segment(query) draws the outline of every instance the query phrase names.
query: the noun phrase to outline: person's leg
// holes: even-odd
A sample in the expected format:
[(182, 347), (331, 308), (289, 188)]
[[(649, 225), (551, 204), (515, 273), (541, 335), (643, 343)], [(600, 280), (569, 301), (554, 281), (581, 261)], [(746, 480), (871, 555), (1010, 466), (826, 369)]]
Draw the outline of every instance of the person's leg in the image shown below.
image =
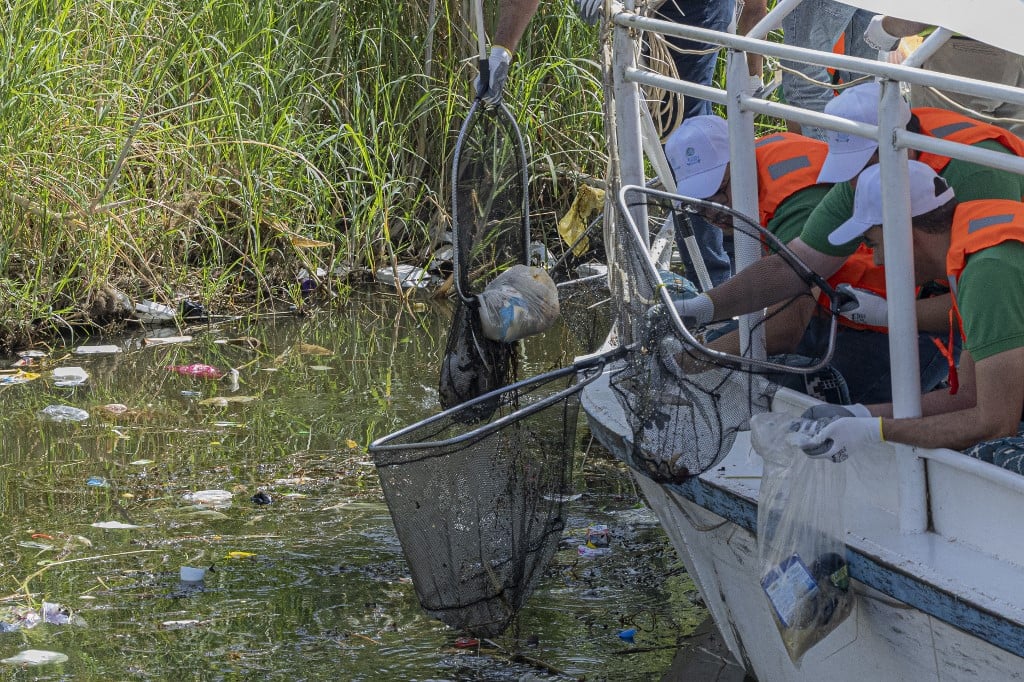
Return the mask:
[[(963, 37), (953, 37), (923, 64), (923, 68), (944, 73), (1019, 86), (1024, 82), (1024, 57)], [(948, 109), (962, 113), (978, 112), (982, 117), (991, 116), (1024, 120), (1024, 107), (996, 100), (958, 93), (944, 92), (940, 95), (928, 87), (911, 86), (911, 102), (913, 107), (931, 107)], [(996, 123), (1019, 135), (1024, 131), (1024, 123)], [(957, 108), (956, 103), (970, 111), (965, 112)]]
[[(846, 55), (877, 61), (879, 51), (865, 42), (863, 36), (875, 14), (867, 11), (858, 9), (853, 14), (845, 30), (845, 51)], [(843, 83), (849, 83), (864, 74), (841, 70), (838, 75)]]
[[(783, 40), (789, 45), (827, 51), (831, 51), (857, 10), (850, 6), (831, 0), (806, 0), (782, 20)], [(788, 103), (821, 112), (834, 95), (833, 89), (817, 83), (832, 83), (826, 67), (782, 60), (783, 71), (782, 80), (783, 96)], [(824, 131), (818, 127), (804, 126), (801, 131), (804, 135), (824, 140)]]

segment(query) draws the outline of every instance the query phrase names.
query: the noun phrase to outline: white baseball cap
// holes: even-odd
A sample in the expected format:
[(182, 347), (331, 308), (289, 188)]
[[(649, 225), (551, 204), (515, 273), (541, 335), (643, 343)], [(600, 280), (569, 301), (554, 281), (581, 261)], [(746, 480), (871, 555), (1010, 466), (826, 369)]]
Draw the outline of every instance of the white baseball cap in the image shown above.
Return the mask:
[[(845, 244), (859, 237), (873, 226), (882, 224), (882, 200), (881, 196), (882, 182), (879, 164), (874, 164), (866, 169), (859, 175), (855, 192), (853, 216), (833, 231), (828, 238), (829, 242), (834, 245)], [(912, 160), (908, 162), (911, 211), (912, 217), (917, 217), (942, 206), (954, 198), (954, 192), (943, 177), (937, 175), (931, 167), (921, 162)]]
[(666, 140), (665, 151), (676, 181), (678, 193), (698, 199), (705, 199), (715, 194), (724, 179), (725, 169), (729, 162), (728, 123), (717, 115), (702, 115), (684, 119), (680, 125)]
[[(861, 171), (878, 148), (878, 141), (846, 133), (828, 130), (826, 136), (828, 153), (817, 179), (817, 183), (836, 183), (850, 180)], [(875, 80), (843, 91), (825, 106), (824, 113), (855, 121), (874, 125), (878, 125), (878, 109), (881, 96), (881, 84)], [(905, 126), (911, 117), (911, 110), (907, 102), (900, 97), (900, 123)]]

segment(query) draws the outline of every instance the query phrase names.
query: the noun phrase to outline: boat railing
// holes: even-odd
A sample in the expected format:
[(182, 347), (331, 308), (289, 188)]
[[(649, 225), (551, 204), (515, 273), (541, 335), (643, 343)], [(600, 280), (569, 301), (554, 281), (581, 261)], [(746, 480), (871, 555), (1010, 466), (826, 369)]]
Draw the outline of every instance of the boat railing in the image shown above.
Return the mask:
[[(883, 207), (894, 417), (920, 417), (921, 409), (910, 212), (907, 149), (917, 149), (1024, 175), (1024, 159), (906, 131), (898, 115), (901, 84), (912, 84), (1024, 105), (1024, 88), (923, 70), (915, 66), (952, 34), (944, 28), (937, 31), (921, 45), (922, 52), (901, 65), (792, 46), (763, 39), (801, 0), (783, 0), (746, 36), (659, 20), (637, 12), (635, 0), (626, 0), (625, 4), (611, 3), (608, 23), (611, 33), (608, 68), (611, 130), (609, 140), (613, 184), (633, 194), (645, 184), (640, 111), (646, 106), (639, 86), (649, 86), (725, 105), (730, 133), (730, 168), (734, 210), (746, 215), (757, 215), (757, 185), (754, 149), (754, 115), (764, 115), (878, 140), (883, 192)], [(883, 87), (877, 127), (761, 98), (751, 89), (746, 60), (747, 53), (850, 71), (878, 79)], [(728, 51), (725, 89), (678, 80), (646, 69), (638, 62), (639, 41), (644, 33), (656, 33), (724, 47)], [(928, 525), (928, 494), (923, 459), (932, 458), (1019, 490), (1020, 482), (994, 467), (961, 461), (967, 457), (948, 451), (927, 452), (900, 445), (901, 453), (896, 459), (899, 491), (899, 526), (903, 532), (922, 532)], [(765, 359), (763, 328), (756, 313), (740, 317), (741, 356)], [(734, 244), (737, 271), (761, 258), (761, 247), (755, 238), (738, 235)], [(622, 201), (633, 225), (647, 225), (646, 205), (641, 199), (631, 197)], [(628, 222), (620, 218), (607, 224), (606, 243), (616, 243), (614, 233)], [(654, 294), (649, 288), (623, 300), (651, 300)], [(630, 266), (635, 273), (644, 267), (635, 261)]]

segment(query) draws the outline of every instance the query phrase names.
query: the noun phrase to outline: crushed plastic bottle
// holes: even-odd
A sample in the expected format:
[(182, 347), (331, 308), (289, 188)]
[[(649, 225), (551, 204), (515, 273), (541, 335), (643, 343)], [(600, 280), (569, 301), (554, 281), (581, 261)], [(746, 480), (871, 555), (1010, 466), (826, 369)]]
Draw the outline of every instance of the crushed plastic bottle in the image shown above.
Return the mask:
[(221, 370), (210, 365), (199, 363), (194, 363), (187, 365), (174, 365), (165, 367), (168, 370), (182, 375), (208, 379), (220, 379), (225, 373)]
[(41, 410), (38, 414), (40, 419), (57, 422), (67, 422), (72, 421), (79, 422), (87, 420), (90, 415), (86, 410), (66, 405), (49, 405)]

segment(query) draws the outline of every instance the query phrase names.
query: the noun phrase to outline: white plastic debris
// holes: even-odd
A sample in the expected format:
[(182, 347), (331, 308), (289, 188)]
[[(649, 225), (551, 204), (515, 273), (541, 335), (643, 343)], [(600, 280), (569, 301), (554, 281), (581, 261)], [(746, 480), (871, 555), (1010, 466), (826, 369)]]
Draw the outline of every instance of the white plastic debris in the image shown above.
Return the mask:
[(65, 405), (49, 405), (41, 410), (38, 414), (40, 419), (49, 421), (60, 422), (67, 422), (71, 421), (80, 422), (89, 419), (89, 413), (85, 410), (71, 406)]
[(135, 318), (144, 323), (163, 323), (175, 321), (175, 312), (173, 308), (155, 301), (143, 301), (135, 304)]
[(408, 265), (398, 265), (397, 268), (386, 267), (376, 271), (375, 276), (378, 282), (388, 285), (400, 284), (403, 289), (421, 288), (425, 288), (429, 285), (431, 277), (428, 272), (419, 267)]
[(69, 367), (60, 367), (52, 369), (52, 375), (55, 380), (54, 385), (58, 387), (72, 387), (80, 385), (86, 382), (89, 375), (82, 367), (74, 366)]
[(217, 509), (230, 507), (232, 503), (232, 495), (231, 491), (216, 489), (191, 492), (185, 494), (181, 497), (185, 501), (199, 506)]
[(93, 527), (107, 529), (136, 529), (142, 527), (137, 525), (116, 521), (104, 521), (102, 522), (97, 522), (90, 525)]
[(43, 665), (66, 662), (69, 658), (66, 654), (50, 651), (42, 650), (28, 649), (8, 658), (0, 659), (0, 663), (11, 665), (32, 666)]
[(207, 568), (203, 568), (186, 566), (181, 566), (179, 572), (180, 581), (188, 583), (196, 583), (201, 582), (204, 580)]
[(119, 346), (113, 345), (84, 345), (77, 347), (74, 351), (75, 354), (80, 355), (113, 354), (122, 352), (122, 350)]

